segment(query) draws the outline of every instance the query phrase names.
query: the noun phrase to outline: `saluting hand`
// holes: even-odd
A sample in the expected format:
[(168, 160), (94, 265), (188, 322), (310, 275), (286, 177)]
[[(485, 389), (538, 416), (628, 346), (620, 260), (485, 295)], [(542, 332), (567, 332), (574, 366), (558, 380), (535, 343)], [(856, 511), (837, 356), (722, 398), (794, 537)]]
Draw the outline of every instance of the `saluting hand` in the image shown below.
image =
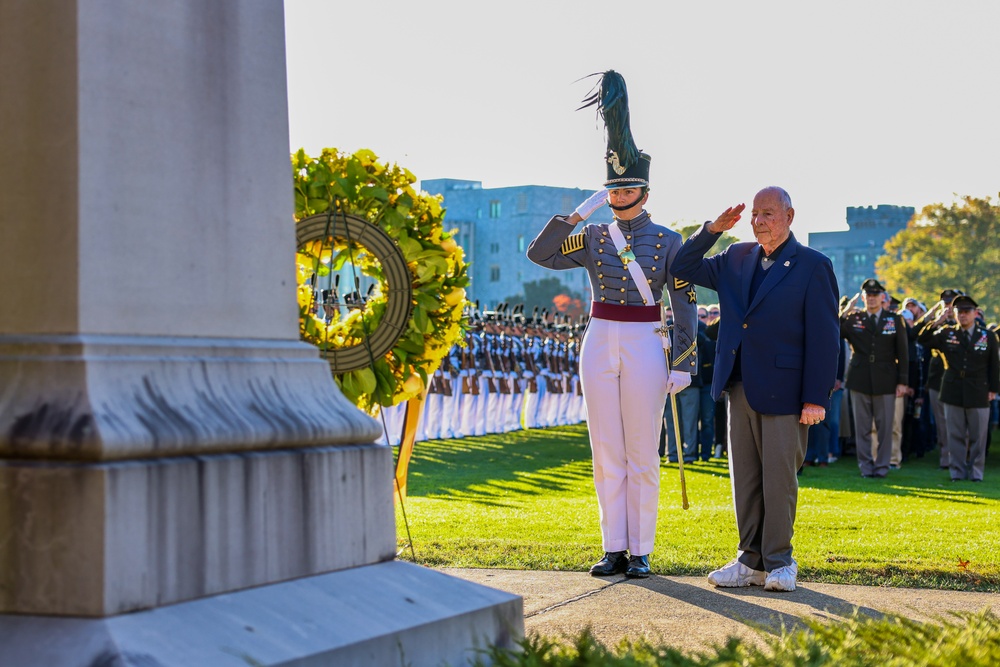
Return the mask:
[(728, 208), (713, 222), (707, 225), (708, 231), (714, 234), (720, 233), (732, 229), (741, 218), (741, 215), (746, 205), (742, 203), (736, 206)]

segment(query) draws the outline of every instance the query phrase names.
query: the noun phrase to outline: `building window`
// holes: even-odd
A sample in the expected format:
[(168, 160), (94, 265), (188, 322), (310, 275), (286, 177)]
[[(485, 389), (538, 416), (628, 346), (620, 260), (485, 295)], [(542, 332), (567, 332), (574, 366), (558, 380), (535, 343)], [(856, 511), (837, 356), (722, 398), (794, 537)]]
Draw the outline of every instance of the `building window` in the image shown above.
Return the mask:
[(490, 267), (490, 282), (499, 282), (500, 278), (500, 265), (494, 265)]
[(523, 235), (518, 235), (518, 253), (524, 253), (526, 249), (525, 238)]
[(498, 200), (490, 200), (490, 218), (493, 219), (499, 218), (501, 215), (501, 202)]
[(526, 212), (528, 209), (528, 198), (526, 193), (519, 193), (517, 197), (517, 211), (520, 213)]
[(500, 244), (497, 242), (491, 242), (490, 245), (490, 250), (491, 254), (498, 254), (500, 250)]

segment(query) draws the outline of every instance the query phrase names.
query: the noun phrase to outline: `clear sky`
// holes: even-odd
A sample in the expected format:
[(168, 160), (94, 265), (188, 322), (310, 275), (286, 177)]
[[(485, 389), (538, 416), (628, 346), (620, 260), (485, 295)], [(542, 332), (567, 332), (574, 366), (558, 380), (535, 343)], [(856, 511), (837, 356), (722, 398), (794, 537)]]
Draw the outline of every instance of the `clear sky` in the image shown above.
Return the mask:
[[(551, 0), (487, 2), (433, 0), (381, 1), (285, 0), (291, 150), (371, 148), (384, 160), (401, 164), (420, 178), (458, 178), (483, 181), (484, 188), (534, 184), (597, 189), (604, 180), (604, 135), (592, 109), (575, 111), (593, 84), (578, 78), (609, 69), (620, 71), (628, 83), (633, 133), (640, 148), (652, 156), (650, 212), (659, 224), (700, 222), (776, 183), (789, 190), (797, 213), (793, 229), (804, 242), (807, 232), (846, 230), (845, 207), (886, 204), (921, 206), (954, 200), (954, 194), (997, 197), (1000, 187), (1000, 12), (999, 0), (876, 0), (824, 2), (714, 2)], [(733, 231), (750, 239), (748, 216)]]

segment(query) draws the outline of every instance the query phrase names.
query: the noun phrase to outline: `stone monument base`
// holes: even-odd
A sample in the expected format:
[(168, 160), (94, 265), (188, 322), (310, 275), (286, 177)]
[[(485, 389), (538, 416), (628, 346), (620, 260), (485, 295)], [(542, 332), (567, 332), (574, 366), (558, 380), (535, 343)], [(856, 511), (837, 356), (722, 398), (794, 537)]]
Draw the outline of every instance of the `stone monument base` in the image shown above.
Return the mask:
[(5, 667), (210, 667), (358, 665), (380, 667), (459, 666), (469, 664), (486, 645), (514, 646), (524, 633), (522, 598), (405, 562), (393, 561), (263, 586), (133, 613), (94, 619), (39, 616), (0, 615), (0, 663)]

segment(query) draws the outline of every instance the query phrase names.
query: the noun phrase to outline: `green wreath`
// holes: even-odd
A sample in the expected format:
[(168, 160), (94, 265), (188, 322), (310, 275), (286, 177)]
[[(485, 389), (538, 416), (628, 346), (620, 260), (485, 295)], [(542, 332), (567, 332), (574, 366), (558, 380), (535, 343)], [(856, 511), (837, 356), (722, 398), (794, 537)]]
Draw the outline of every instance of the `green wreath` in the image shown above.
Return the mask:
[[(309, 157), (302, 148), (291, 156), (294, 183), (296, 222), (324, 212), (333, 220), (354, 216), (378, 227), (397, 243), (411, 275), (412, 305), (410, 320), (393, 347), (368, 366), (333, 376), (344, 395), (362, 409), (374, 414), (378, 407), (396, 404), (420, 394), (448, 351), (464, 337), (465, 288), (469, 283), (463, 250), (443, 227), (444, 212), (440, 197), (416, 192), (412, 187), (417, 179), (411, 172), (398, 166), (382, 164), (371, 150), (359, 150), (351, 156), (328, 147), (317, 157)], [(388, 302), (389, 286), (377, 256), (355, 240), (324, 235), (299, 245), (297, 256), (300, 337), (324, 350), (363, 345), (382, 320)], [(350, 265), (361, 273), (375, 279), (380, 288), (360, 307), (341, 317), (338, 308), (329, 324), (317, 315), (317, 292), (313, 276), (321, 277)]]

